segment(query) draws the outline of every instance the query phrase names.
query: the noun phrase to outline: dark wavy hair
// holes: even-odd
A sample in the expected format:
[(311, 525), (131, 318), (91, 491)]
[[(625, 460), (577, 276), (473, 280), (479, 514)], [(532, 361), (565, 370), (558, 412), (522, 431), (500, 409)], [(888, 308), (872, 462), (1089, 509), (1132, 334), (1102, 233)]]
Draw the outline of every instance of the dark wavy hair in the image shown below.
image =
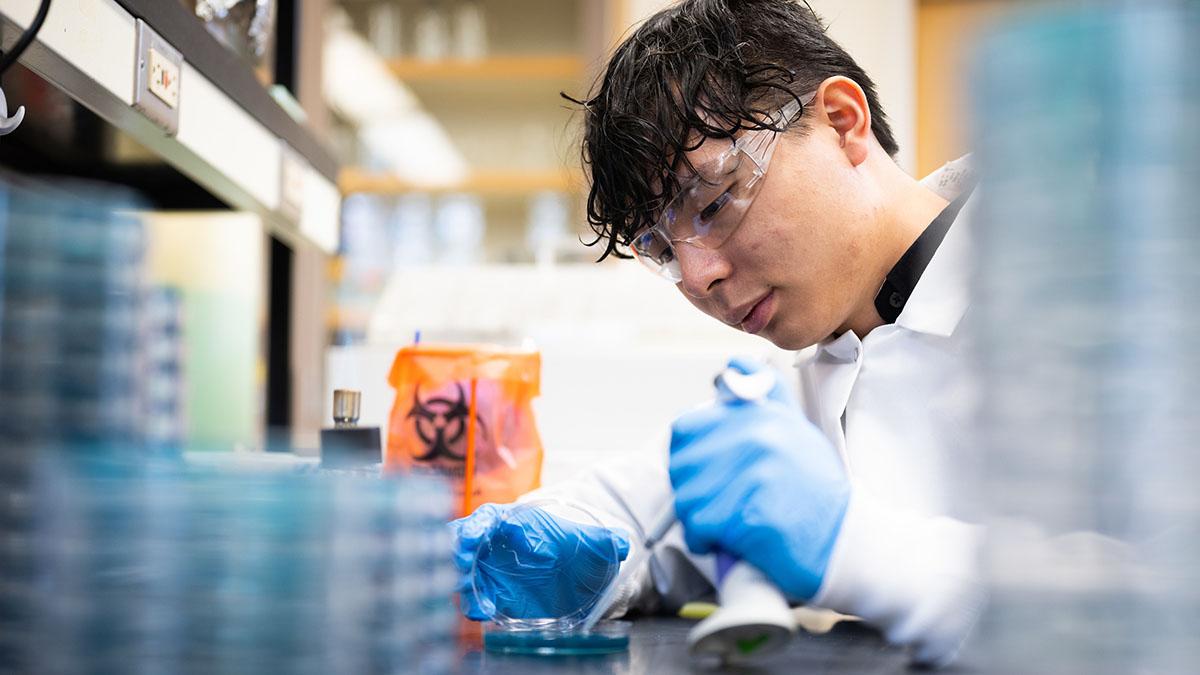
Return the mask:
[[(582, 100), (562, 95), (582, 108), (585, 123), (581, 157), (591, 180), (586, 216), (597, 237), (586, 245), (606, 242), (600, 261), (612, 254), (622, 259), (635, 231), (654, 222), (657, 214), (679, 189), (677, 173), (684, 165), (692, 169), (685, 153), (695, 149), (707, 138), (729, 138), (741, 130), (762, 129), (780, 130), (772, 116), (788, 101), (814, 90), (826, 78), (842, 74), (862, 86), (872, 113), (872, 131), (884, 150), (894, 157), (898, 148), (870, 78), (845, 51), (826, 34), (825, 26), (810, 6), (790, 0), (685, 0), (650, 17), (617, 48), (588, 98)], [(789, 131), (806, 133), (804, 119), (790, 126)]]

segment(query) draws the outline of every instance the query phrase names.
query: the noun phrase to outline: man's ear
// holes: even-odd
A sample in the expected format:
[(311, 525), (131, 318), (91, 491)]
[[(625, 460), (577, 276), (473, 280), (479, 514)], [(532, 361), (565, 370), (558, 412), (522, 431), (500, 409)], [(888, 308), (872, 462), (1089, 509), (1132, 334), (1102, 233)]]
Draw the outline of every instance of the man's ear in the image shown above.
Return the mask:
[(853, 166), (858, 166), (866, 160), (869, 154), (870, 146), (874, 139), (871, 122), (871, 113), (864, 90), (854, 81), (843, 76), (834, 76), (823, 81), (819, 88), (815, 101), (817, 113), (823, 116), (828, 124), (839, 135), (839, 144)]

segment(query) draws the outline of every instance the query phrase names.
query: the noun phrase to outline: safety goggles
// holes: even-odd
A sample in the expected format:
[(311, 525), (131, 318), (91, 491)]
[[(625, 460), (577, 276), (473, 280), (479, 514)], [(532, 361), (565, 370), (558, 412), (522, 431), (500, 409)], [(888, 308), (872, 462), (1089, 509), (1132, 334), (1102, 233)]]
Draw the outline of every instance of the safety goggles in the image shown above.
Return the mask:
[[(697, 174), (687, 179), (653, 225), (644, 228), (634, 235), (630, 244), (636, 258), (652, 271), (673, 283), (679, 283), (683, 278), (675, 247), (684, 243), (706, 249), (714, 249), (722, 245), (739, 226), (758, 192), (774, 151), (780, 132), (765, 129), (745, 132), (718, 156), (695, 168)], [(785, 130), (815, 97), (815, 91), (799, 100), (793, 99), (779, 111), (775, 125)]]

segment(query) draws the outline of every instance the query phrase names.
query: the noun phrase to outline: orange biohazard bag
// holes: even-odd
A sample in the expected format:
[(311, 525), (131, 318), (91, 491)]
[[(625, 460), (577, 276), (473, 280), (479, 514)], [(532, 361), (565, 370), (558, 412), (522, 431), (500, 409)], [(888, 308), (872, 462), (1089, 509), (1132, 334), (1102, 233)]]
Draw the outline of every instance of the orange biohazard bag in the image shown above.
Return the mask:
[(384, 470), (431, 470), (451, 478), (459, 491), (462, 516), (486, 502), (506, 503), (539, 486), (543, 452), (532, 409), (532, 399), (540, 393), (540, 353), (487, 346), (446, 346), (421, 344), (400, 348), (388, 378), (397, 395), (390, 415)]

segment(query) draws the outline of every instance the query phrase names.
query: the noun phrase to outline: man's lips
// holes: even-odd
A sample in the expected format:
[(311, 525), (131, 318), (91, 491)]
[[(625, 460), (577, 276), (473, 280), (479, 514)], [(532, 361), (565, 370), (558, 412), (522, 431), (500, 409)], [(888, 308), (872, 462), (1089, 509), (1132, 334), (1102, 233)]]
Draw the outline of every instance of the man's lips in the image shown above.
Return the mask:
[(745, 332), (753, 334), (762, 330), (770, 320), (775, 308), (775, 297), (773, 289), (754, 302), (729, 313), (725, 323), (738, 327)]

